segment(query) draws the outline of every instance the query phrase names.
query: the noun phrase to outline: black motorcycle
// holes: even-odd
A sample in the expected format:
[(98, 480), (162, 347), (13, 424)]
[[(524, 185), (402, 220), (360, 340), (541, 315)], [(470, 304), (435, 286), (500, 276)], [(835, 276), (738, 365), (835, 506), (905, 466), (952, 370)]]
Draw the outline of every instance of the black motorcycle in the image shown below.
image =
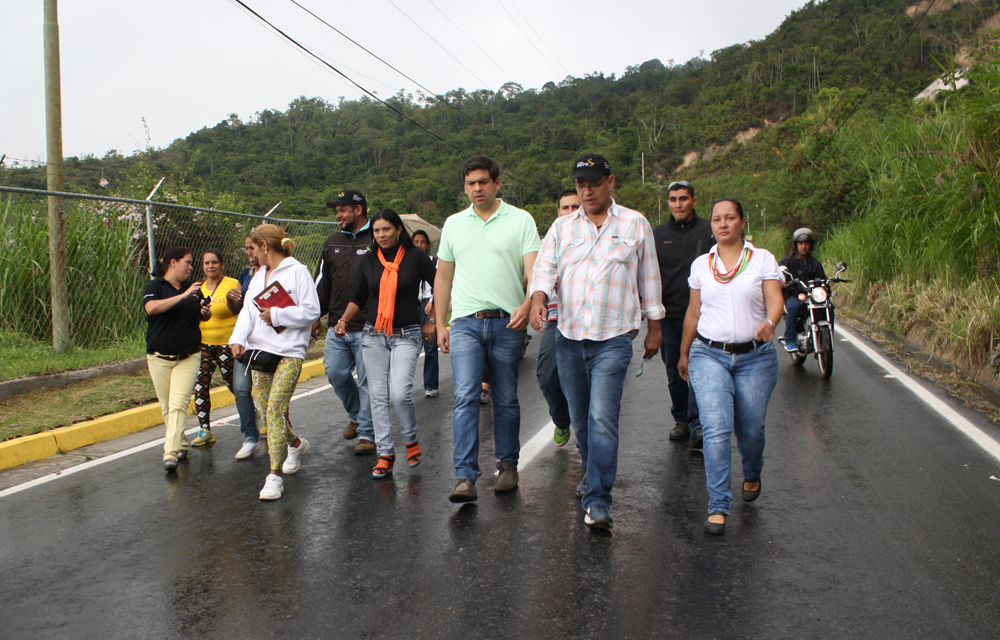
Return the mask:
[[(789, 353), (793, 365), (801, 367), (810, 353), (815, 354), (823, 379), (830, 379), (833, 369), (833, 342), (834, 324), (832, 316), (833, 306), (831, 284), (852, 281), (838, 277), (847, 267), (846, 262), (839, 262), (833, 278), (828, 279), (820, 278), (804, 282), (795, 278), (782, 266), (788, 280), (786, 286), (797, 292), (798, 299), (806, 303), (799, 315), (797, 322), (795, 343), (797, 351)], [(782, 336), (778, 341), (785, 343)]]

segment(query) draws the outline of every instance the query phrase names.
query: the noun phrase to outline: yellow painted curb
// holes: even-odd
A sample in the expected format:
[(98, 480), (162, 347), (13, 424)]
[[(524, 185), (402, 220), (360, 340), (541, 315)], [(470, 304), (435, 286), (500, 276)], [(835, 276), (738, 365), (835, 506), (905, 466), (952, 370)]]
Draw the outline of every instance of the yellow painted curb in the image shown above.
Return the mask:
[(58, 453), (58, 448), (52, 431), (31, 435), (0, 443), (0, 469), (20, 465)]
[[(7, 441), (0, 443), (0, 469), (13, 467), (53, 455), (61, 451), (65, 452), (139, 431), (163, 423), (160, 403), (152, 403), (85, 422)], [(211, 400), (213, 408), (231, 405), (236, 401), (233, 395), (225, 386), (211, 390)], [(325, 373), (322, 360), (318, 359), (303, 364), (300, 382)], [(193, 400), (189, 408), (189, 416), (195, 412)]]

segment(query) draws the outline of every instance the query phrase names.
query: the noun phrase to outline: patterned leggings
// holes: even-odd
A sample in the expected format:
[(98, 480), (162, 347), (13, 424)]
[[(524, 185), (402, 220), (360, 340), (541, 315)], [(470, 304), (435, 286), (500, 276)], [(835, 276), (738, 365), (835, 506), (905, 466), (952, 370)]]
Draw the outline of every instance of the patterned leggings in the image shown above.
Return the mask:
[(211, 430), (210, 418), (211, 408), (210, 394), (212, 377), (217, 366), (229, 390), (233, 393), (233, 357), (229, 345), (215, 345), (201, 344), (201, 360), (200, 371), (194, 387), (195, 404), (201, 430)]
[(297, 440), (287, 416), (290, 402), (302, 369), (303, 359), (282, 357), (274, 374), (253, 370), (253, 397), (262, 410), (258, 414), (258, 419), (263, 415), (267, 425), (267, 440), (271, 466), (271, 470), (280, 470), (287, 454), (287, 445)]

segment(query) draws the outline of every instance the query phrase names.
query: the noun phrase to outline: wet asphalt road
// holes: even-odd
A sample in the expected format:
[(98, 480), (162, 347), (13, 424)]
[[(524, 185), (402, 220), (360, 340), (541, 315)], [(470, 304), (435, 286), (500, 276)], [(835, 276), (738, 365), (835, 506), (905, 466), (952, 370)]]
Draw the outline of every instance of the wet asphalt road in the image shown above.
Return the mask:
[[(822, 381), (814, 360), (797, 369), (780, 357), (780, 379), (769, 409), (763, 493), (753, 505), (739, 501), (739, 477), (726, 535), (718, 539), (702, 533), (707, 501), (702, 458), (665, 436), (671, 426), (665, 372), (657, 360), (636, 380), (641, 343), (638, 339), (623, 401), (622, 438), (611, 535), (590, 533), (573, 489), (580, 475), (575, 447), (544, 446), (521, 470), (521, 489), (513, 494), (493, 494), (491, 475), (479, 479), (479, 504), (458, 507), (445, 499), (452, 483), (449, 369), (442, 357), (442, 395), (425, 400), (418, 378), (415, 390), (424, 462), (416, 471), (404, 467), (388, 482), (370, 479), (373, 457), (356, 457), (340, 433), (346, 416), (329, 388), (292, 402), (292, 421), (313, 446), (297, 475), (286, 478), (284, 498), (271, 504), (256, 499), (268, 468), (265, 454), (241, 463), (232, 458), (240, 442), (236, 426), (220, 427), (218, 443), (193, 453), (174, 479), (164, 476), (156, 447), (0, 499), (0, 638), (653, 638), (987, 638), (1000, 636), (1000, 481), (1000, 465), (852, 347), (839, 341), (833, 380)], [(522, 445), (549, 421), (534, 378), (537, 338), (521, 364)], [(482, 467), (491, 468), (491, 416), (484, 410)], [(996, 438), (996, 427), (962, 412)], [(299, 388), (321, 388), (325, 380), (313, 380)]]

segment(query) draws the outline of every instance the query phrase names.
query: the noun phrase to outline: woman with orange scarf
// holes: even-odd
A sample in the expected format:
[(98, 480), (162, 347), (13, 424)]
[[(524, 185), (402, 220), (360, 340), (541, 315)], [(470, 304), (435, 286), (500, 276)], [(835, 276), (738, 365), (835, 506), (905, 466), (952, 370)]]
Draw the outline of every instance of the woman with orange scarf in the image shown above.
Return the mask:
[(379, 458), (372, 474), (374, 478), (384, 478), (393, 473), (395, 455), (390, 408), (390, 397), (398, 416), (406, 446), (406, 459), (410, 468), (420, 464), (421, 456), (417, 435), (418, 426), (411, 391), (416, 363), (422, 348), (423, 336), (435, 341), (433, 318), (420, 327), (421, 309), (419, 294), (421, 282), (433, 283), (437, 271), (427, 253), (416, 249), (398, 214), (390, 209), (383, 209), (373, 216), (370, 222), (377, 247), (368, 253), (360, 265), (356, 291), (343, 316), (334, 327), (335, 335), (344, 335), (348, 323), (372, 297), (376, 304), (370, 305), (362, 340), (363, 359), (367, 373), (372, 415)]

